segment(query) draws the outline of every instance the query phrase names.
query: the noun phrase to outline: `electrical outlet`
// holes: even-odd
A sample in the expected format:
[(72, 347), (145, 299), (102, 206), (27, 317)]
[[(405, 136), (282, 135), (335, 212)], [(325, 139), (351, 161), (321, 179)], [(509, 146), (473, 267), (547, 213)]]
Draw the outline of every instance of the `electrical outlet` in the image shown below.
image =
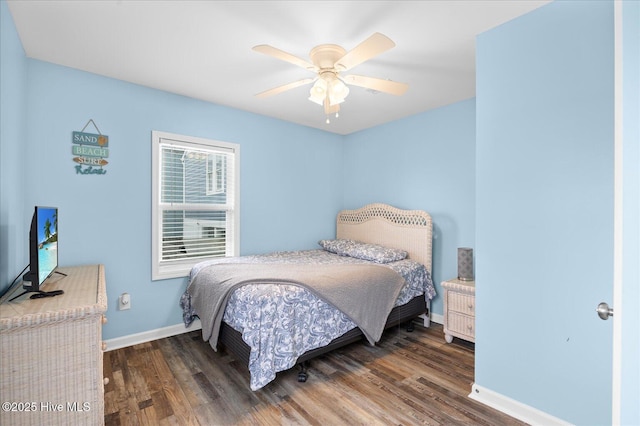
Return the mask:
[(118, 300), (118, 310), (127, 310), (131, 308), (131, 299), (129, 294), (128, 293), (124, 293), (122, 294), (121, 294)]

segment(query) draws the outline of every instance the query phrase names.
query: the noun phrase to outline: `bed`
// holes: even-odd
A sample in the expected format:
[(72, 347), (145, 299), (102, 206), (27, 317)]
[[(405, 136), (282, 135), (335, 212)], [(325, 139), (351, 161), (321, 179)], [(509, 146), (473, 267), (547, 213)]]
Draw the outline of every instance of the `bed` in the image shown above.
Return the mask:
[(187, 326), (197, 317), (201, 319), (203, 338), (216, 350), (221, 344), (249, 369), (251, 390), (258, 390), (274, 379), (277, 373), (301, 364), (300, 381), (306, 381), (305, 367), (310, 359), (361, 339), (375, 345), (383, 330), (423, 317), (425, 326), (429, 326), (430, 301), (436, 295), (431, 276), (432, 258), (432, 222), (429, 214), (419, 210), (403, 210), (380, 203), (365, 206), (359, 209), (342, 211), (337, 214), (335, 239), (320, 240), (318, 249), (216, 259), (201, 262), (192, 269), (188, 286), (181, 299), (184, 321)]

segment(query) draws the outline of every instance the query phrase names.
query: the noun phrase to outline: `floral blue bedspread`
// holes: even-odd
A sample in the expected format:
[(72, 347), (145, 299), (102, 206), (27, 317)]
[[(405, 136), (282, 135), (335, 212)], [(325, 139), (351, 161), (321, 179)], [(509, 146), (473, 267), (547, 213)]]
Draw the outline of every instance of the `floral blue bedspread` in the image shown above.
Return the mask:
[[(299, 356), (309, 350), (324, 346), (356, 326), (346, 315), (302, 287), (294, 285), (272, 284), (248, 284), (235, 290), (230, 298), (222, 320), (242, 334), (243, 339), (251, 349), (249, 364), (251, 390), (258, 390), (274, 379), (277, 372), (286, 370), (294, 366)], [(218, 263), (245, 263), (249, 262), (272, 263), (372, 263), (367, 261), (351, 257), (337, 255), (321, 249), (290, 252), (279, 252), (263, 255), (223, 258), (202, 262), (194, 267), (191, 273), (191, 280), (202, 268)], [(407, 259), (384, 264), (405, 278), (406, 283), (397, 299), (396, 306), (402, 305), (422, 294), (430, 301), (436, 294), (432, 279), (424, 266), (416, 262)], [(181, 299), (184, 323), (188, 326), (198, 314), (192, 310), (189, 293), (185, 292)]]

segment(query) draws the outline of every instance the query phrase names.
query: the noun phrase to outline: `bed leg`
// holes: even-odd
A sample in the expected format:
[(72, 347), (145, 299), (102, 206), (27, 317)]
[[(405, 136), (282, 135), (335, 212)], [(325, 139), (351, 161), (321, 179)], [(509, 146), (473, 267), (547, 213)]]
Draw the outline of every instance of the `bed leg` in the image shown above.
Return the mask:
[(310, 363), (309, 361), (305, 361), (299, 364), (300, 370), (298, 374), (298, 382), (306, 382), (306, 381), (308, 377), (307, 369)]
[(423, 318), (424, 322), (423, 324), (425, 328), (429, 328), (430, 326), (431, 303), (431, 300), (427, 300), (426, 303), (427, 308), (427, 312), (420, 316)]
[(424, 315), (423, 316), (423, 324), (425, 328), (429, 328), (430, 326), (430, 317), (428, 313)]
[(426, 313), (419, 316), (419, 317), (423, 319), (423, 325), (426, 329), (427, 328), (430, 326), (430, 317), (428, 313)]
[(413, 320), (412, 320), (407, 323), (406, 324), (406, 331), (409, 332), (413, 332), (415, 330), (415, 326)]

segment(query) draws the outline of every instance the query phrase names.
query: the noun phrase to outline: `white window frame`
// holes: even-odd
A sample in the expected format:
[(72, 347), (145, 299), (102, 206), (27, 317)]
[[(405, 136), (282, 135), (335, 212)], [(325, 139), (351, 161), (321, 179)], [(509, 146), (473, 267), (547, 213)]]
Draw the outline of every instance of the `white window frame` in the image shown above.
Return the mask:
[[(208, 139), (156, 131), (152, 131), (152, 280), (160, 280), (187, 276), (194, 265), (206, 259), (201, 257), (169, 261), (162, 261), (162, 211), (171, 206), (161, 203), (160, 195), (161, 187), (160, 183), (161, 169), (161, 154), (163, 145), (184, 146), (185, 148), (210, 150), (215, 149), (233, 152), (233, 177), (225, 176), (225, 183), (231, 183), (234, 189), (232, 199), (227, 201), (229, 214), (228, 226), (233, 227), (226, 235), (231, 237), (226, 240), (226, 256), (238, 256), (240, 251), (240, 185), (240, 148), (238, 144)], [(207, 193), (209, 193), (209, 182), (207, 182)], [(203, 170), (203, 173), (209, 173), (209, 170)]]
[(216, 154), (209, 154), (206, 164), (206, 195), (212, 195), (222, 193), (226, 185), (226, 176), (227, 172), (224, 163), (218, 165), (218, 158), (222, 156)]

